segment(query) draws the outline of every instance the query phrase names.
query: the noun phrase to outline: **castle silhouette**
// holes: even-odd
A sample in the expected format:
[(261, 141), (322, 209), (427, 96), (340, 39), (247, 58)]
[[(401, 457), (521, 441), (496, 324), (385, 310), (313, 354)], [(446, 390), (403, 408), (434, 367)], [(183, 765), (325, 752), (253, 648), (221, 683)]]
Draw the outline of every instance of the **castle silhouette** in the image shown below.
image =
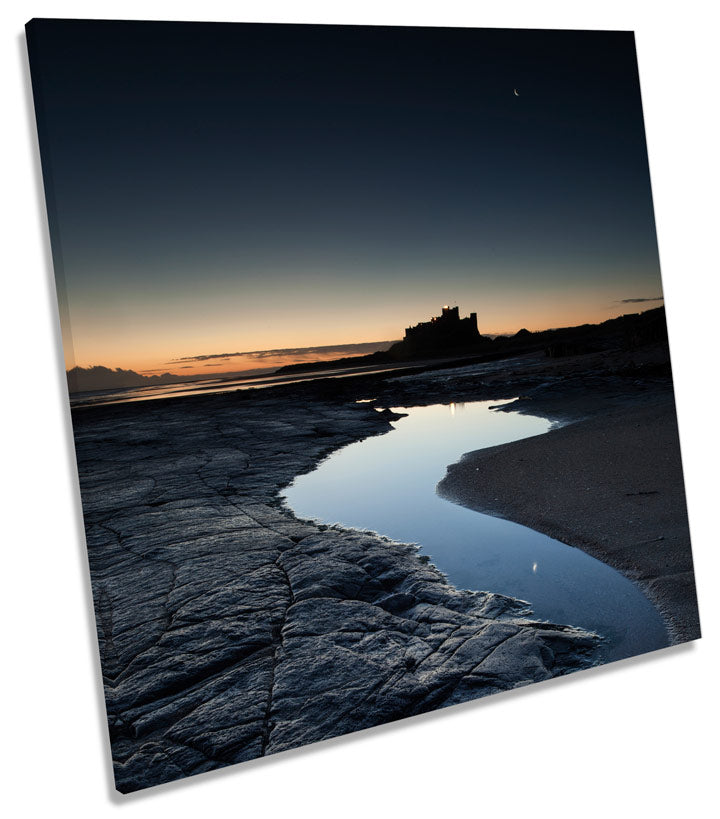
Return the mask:
[(443, 350), (448, 350), (475, 344), (481, 340), (477, 325), (477, 314), (473, 312), (467, 318), (460, 318), (458, 306), (451, 307), (447, 305), (442, 307), (442, 311), (440, 316), (433, 317), (428, 321), (406, 328), (404, 339), (400, 343), (405, 350), (414, 354), (426, 352), (435, 352)]
[(476, 356), (476, 361), (491, 361), (532, 353), (542, 353), (551, 358), (580, 355), (614, 349), (631, 349), (648, 344), (667, 344), (667, 339), (664, 308), (657, 308), (637, 314), (626, 314), (595, 325), (589, 324), (530, 332), (523, 328), (513, 335), (482, 336), (478, 330), (476, 312), (461, 320), (458, 306), (446, 306), (442, 308), (441, 315), (407, 328), (403, 339), (395, 343), (386, 351), (379, 351), (363, 356), (349, 356), (345, 358), (287, 365), (279, 369), (277, 373), (286, 373), (325, 370), (342, 367), (355, 368), (373, 365), (384, 365), (433, 358), (461, 357)]

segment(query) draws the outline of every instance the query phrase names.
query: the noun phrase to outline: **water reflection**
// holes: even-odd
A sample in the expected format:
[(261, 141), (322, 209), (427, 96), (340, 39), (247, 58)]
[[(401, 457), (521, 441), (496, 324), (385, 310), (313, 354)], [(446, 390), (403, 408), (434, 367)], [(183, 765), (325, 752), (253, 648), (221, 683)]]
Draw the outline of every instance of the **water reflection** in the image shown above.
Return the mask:
[(608, 638), (605, 659), (618, 659), (667, 645), (666, 631), (660, 617), (639, 589), (616, 571), (580, 551), (517, 524), (466, 509), (440, 498), (434, 490), (449, 464), (458, 460), (465, 452), (547, 432), (552, 425), (547, 419), (491, 410), (498, 402), (474, 402), (411, 408), (392, 408), (408, 415), (394, 423), (394, 432), (350, 445), (328, 457), (313, 473), (299, 477), (285, 492), (285, 500), (298, 516), (378, 532), (398, 541), (416, 542), (457, 587), (498, 592), (529, 601), (537, 617), (594, 629)]

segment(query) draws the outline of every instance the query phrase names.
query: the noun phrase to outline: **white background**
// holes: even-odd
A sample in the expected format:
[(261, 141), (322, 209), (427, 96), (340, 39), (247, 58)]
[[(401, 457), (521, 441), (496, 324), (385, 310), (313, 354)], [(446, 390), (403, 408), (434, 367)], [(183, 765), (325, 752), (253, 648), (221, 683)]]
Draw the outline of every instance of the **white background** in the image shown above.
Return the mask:
[[(717, 33), (710, 2), (510, 2), (506, 3), (412, 2), (144, 2), (38, 2), (3, 4), (3, 191), (2, 342), (3, 366), (2, 565), (3, 647), (2, 802), (9, 816), (222, 816), (483, 816), (709, 816), (717, 807), (715, 780), (718, 773), (716, 687), (718, 604), (713, 582), (718, 571), (717, 376), (720, 306), (718, 302), (718, 89)], [(506, 27), (633, 29), (636, 35), (665, 292), (704, 638), (700, 642), (229, 769), (124, 798), (113, 791), (57, 319), (22, 26), (32, 16), (458, 25)]]

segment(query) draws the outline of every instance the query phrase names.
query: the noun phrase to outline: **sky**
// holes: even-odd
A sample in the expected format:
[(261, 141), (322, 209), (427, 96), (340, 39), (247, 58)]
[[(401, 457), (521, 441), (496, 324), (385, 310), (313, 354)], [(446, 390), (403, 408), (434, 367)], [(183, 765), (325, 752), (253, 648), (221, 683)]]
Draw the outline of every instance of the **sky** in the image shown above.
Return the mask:
[(206, 374), (224, 352), (263, 354), (232, 359), (226, 369), (285, 363), (293, 358), (263, 352), (401, 339), (405, 327), (438, 315), (443, 304), (459, 304), (461, 315), (477, 312), (480, 332), (491, 334), (595, 322), (659, 305), (662, 294), (633, 34), (611, 32), (40, 20), (29, 23), (28, 41), (67, 367), (99, 365), (151, 372)]

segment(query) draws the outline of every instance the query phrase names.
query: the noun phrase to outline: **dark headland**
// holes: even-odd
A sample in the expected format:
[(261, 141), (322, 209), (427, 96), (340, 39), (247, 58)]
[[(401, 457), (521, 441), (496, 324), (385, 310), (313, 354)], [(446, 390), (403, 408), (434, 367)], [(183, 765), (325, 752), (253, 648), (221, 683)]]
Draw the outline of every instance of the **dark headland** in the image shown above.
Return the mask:
[[(262, 389), (73, 410), (79, 473), (117, 788), (127, 792), (561, 675), (595, 663), (596, 637), (568, 625), (536, 622), (525, 603), (489, 592), (458, 591), (410, 545), (392, 543), (376, 535), (298, 520), (279, 500), (280, 489), (345, 443), (392, 431), (390, 407), (518, 397), (515, 409), (573, 422), (555, 432), (471, 456), (452, 469), (442, 488), (460, 501), (521, 521), (535, 508), (543, 519), (529, 523), (555, 532), (568, 543), (593, 552), (644, 584), (665, 616), (673, 641), (696, 638), (698, 631), (663, 311), (651, 311), (589, 328), (522, 335), (486, 357), (471, 342), (454, 361), (446, 348), (435, 363), (342, 378), (325, 378)], [(605, 554), (597, 547), (610, 537)]]
[(346, 357), (329, 361), (288, 365), (279, 369), (277, 373), (297, 373), (336, 368), (353, 368), (366, 365), (386, 365), (424, 361), (451, 356), (472, 359), (482, 362), (540, 352), (551, 358), (579, 355), (615, 349), (629, 349), (666, 340), (665, 312), (662, 307), (636, 314), (623, 315), (596, 325), (587, 324), (571, 327), (532, 332), (522, 329), (513, 335), (483, 336), (478, 332), (476, 312), (461, 319), (458, 307), (443, 306), (441, 315), (406, 329), (404, 338), (387, 349), (362, 356)]

